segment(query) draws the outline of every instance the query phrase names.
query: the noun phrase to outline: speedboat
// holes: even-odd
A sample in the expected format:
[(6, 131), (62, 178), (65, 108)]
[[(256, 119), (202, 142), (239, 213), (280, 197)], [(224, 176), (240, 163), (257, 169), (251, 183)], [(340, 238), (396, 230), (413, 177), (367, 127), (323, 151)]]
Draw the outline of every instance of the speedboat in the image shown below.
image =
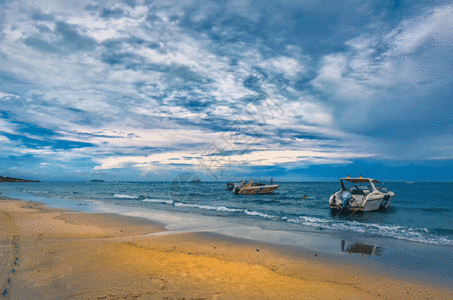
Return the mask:
[(332, 195), (329, 200), (329, 205), (332, 212), (357, 211), (363, 212), (381, 210), (389, 207), (395, 194), (387, 189), (384, 184), (374, 179), (358, 177), (359, 178), (350, 178), (348, 174), (347, 178), (340, 179), (341, 190)]
[(254, 183), (254, 181), (249, 181), (245, 180), (238, 184), (239, 185), (234, 184), (233, 191), (234, 194), (241, 194), (245, 195), (258, 194), (271, 194), (280, 186), (272, 183), (274, 182), (271, 180), (270, 184), (258, 183)]

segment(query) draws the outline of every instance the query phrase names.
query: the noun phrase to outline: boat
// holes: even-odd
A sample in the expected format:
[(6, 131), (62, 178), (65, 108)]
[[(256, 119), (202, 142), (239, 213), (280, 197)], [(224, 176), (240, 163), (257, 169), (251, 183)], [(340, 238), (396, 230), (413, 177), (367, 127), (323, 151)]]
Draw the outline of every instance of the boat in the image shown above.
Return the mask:
[(279, 186), (278, 184), (274, 184), (272, 178), (270, 184), (258, 183), (254, 183), (254, 181), (249, 181), (245, 180), (238, 184), (239, 185), (234, 184), (233, 191), (234, 194), (250, 195), (253, 194), (272, 194)]
[(341, 190), (332, 195), (329, 200), (329, 205), (331, 209), (332, 213), (352, 211), (353, 212), (365, 212), (370, 211), (383, 210), (389, 207), (395, 194), (387, 189), (382, 182), (369, 178), (364, 178), (361, 176), (357, 178), (351, 178), (348, 174), (347, 178), (340, 179)]

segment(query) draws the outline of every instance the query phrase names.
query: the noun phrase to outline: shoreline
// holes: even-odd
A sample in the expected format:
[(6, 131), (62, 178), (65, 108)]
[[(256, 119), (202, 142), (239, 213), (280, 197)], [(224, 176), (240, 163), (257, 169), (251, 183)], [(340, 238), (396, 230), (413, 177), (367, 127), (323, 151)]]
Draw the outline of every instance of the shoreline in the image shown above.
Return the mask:
[[(391, 272), (367, 260), (360, 261), (350, 255), (344, 255), (342, 260), (338, 262), (339, 255), (320, 252), (301, 247), (255, 240), (223, 234), (221, 230), (203, 230), (200, 226), (184, 231), (179, 231), (173, 220), (167, 220), (166, 229), (164, 222), (115, 214), (93, 214), (53, 208), (32, 202), (8, 199), (0, 201), (1, 213), (15, 220), (3, 226), (21, 234), (2, 233), (2, 251), (13, 253), (13, 242), (19, 245), (19, 258), (16, 272), (11, 278), (11, 284), (6, 286), (10, 295), (22, 295), (26, 299), (26, 291), (38, 290), (49, 299), (62, 297), (69, 287), (76, 290), (87, 289), (99, 297), (107, 289), (111, 295), (137, 295), (142, 299), (158, 299), (184, 297), (198, 299), (276, 299), (282, 297), (297, 299), (301, 298), (328, 299), (334, 297), (370, 299), (400, 299), (429, 298), (446, 299), (453, 296), (452, 288), (441, 280), (436, 287), (435, 273), (430, 280), (410, 279), (410, 273), (399, 270)], [(103, 289), (95, 288), (92, 282), (86, 281), (82, 276), (88, 276)], [(77, 299), (88, 299), (86, 292), (73, 296)], [(40, 229), (29, 225), (34, 221), (39, 220)], [(110, 286), (112, 280), (117, 281), (121, 289)], [(51, 253), (43, 246), (50, 244), (55, 248)], [(5, 279), (0, 277), (0, 289), (5, 287)], [(365, 287), (360, 283), (365, 277), (368, 283)], [(131, 276), (137, 279), (134, 283), (129, 280)]]
[[(321, 229), (310, 226), (288, 223), (277, 223), (269, 220), (211, 216), (195, 212), (170, 211), (165, 209), (148, 208), (111, 204), (95, 201), (85, 202), (84, 200), (76, 201), (60, 199), (56, 201), (48, 198), (39, 200), (49, 206), (73, 209), (78, 211), (108, 213), (137, 217), (160, 222), (165, 225), (168, 230), (166, 234), (200, 232), (211, 232), (223, 235), (228, 238), (238, 238), (247, 240), (264, 242), (278, 246), (293, 247), (299, 252), (306, 252), (313, 256), (320, 253), (327, 255), (333, 261), (341, 261), (361, 267), (365, 265), (375, 270), (382, 270), (381, 274), (399, 273), (398, 277), (417, 280), (421, 282), (428, 282), (436, 285), (440, 283), (445, 286), (450, 287), (453, 280), (453, 265), (452, 246), (446, 245), (430, 244), (397, 239), (383, 236), (375, 236), (361, 233), (327, 229)], [(380, 253), (370, 254), (370, 247), (379, 249)], [(287, 226), (283, 231), (281, 226)], [(154, 233), (160, 235), (165, 233)]]

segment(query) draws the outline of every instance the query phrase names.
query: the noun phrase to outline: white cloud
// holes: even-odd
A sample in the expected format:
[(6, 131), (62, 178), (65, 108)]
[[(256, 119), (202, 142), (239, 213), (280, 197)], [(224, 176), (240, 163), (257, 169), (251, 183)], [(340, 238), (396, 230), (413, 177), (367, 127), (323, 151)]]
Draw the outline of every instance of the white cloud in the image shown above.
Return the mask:
[[(345, 54), (331, 54), (324, 57), (321, 63), (318, 75), (311, 83), (313, 86), (327, 94), (332, 95), (334, 100), (353, 101), (372, 101), (376, 92), (376, 87), (370, 84), (370, 77), (373, 75), (361, 73), (359, 69), (363, 69), (362, 64), (369, 64), (370, 62), (364, 58), (360, 59), (356, 57), (352, 59)], [(357, 75), (363, 75), (360, 77)]]
[(7, 101), (5, 100), (10, 100), (10, 98), (16, 98), (16, 99), (20, 97), (17, 95), (8, 93), (0, 92), (0, 100)]
[(250, 166), (266, 166), (291, 163), (302, 163), (308, 162), (317, 164), (318, 163), (324, 164), (325, 163), (335, 163), (334, 161), (340, 160), (343, 162), (349, 158), (367, 157), (370, 155), (360, 155), (349, 153), (313, 151), (293, 151), (287, 150), (285, 151), (257, 151), (241, 155), (231, 156), (231, 160)]
[(0, 118), (0, 131), (10, 134), (16, 134), (17, 128), (18, 130), (17, 125), (11, 123), (4, 119)]
[[(440, 47), (447, 47), (453, 45), (453, 5), (434, 8), (429, 13), (415, 18), (403, 20), (396, 29), (387, 34), (368, 37), (361, 36), (350, 40), (345, 44), (349, 47), (348, 51), (325, 55), (321, 62), (317, 77), (311, 82), (315, 87), (324, 92), (332, 95), (334, 99), (365, 102), (371, 103), (383, 98), (389, 89), (408, 84), (415, 85), (422, 81), (438, 79), (435, 72), (439, 73), (439, 68), (437, 67), (436, 54), (430, 56), (429, 52), (435, 53), (435, 49), (427, 49), (427, 53), (420, 57), (407, 55), (413, 55), (415, 50), (431, 39)], [(383, 51), (387, 47), (387, 51)]]
[(296, 77), (297, 75), (306, 71), (304, 67), (297, 59), (289, 57), (276, 57), (267, 60), (259, 64), (261, 66), (271, 72), (275, 72), (283, 74), (287, 77), (290, 78)]
[(326, 164), (349, 163), (348, 159), (369, 157), (372, 155), (359, 155), (352, 153), (313, 151), (292, 151), (288, 150), (280, 151), (264, 150), (262, 151), (254, 151), (242, 155), (218, 156), (217, 155), (201, 156), (200, 153), (190, 152), (169, 152), (156, 154), (152, 154), (148, 156), (127, 156), (102, 158), (96, 160), (100, 165), (96, 166), (94, 170), (103, 170), (117, 168), (129, 167), (133, 166), (138, 168), (153, 169), (161, 165), (172, 165), (176, 164), (197, 166), (201, 168), (205, 167), (215, 169), (229, 167), (230, 163), (236, 166), (261, 166), (284, 165), (289, 163), (304, 164)]
[(386, 37), (387, 42), (392, 45), (392, 49), (387, 55), (399, 55), (407, 53), (411, 53), (418, 47), (424, 43), (430, 38), (432, 38), (440, 45), (446, 46), (453, 44), (453, 5), (448, 5), (446, 6), (437, 7), (431, 10), (426, 14), (416, 18), (403, 21), (398, 28), (389, 33)]
[[(165, 153), (153, 154), (145, 157), (141, 156), (133, 156), (113, 157), (113, 156), (101, 159), (97, 159), (97, 162), (102, 165), (94, 167), (95, 170), (102, 170), (116, 168), (120, 168), (125, 166), (131, 164), (140, 168), (146, 167), (153, 164), (167, 165), (172, 164), (194, 164), (192, 159), (198, 156), (193, 152), (167, 152)], [(186, 157), (193, 158), (188, 160)]]
[(220, 117), (229, 119), (233, 119), (238, 116), (238, 112), (234, 109), (228, 106), (222, 105), (217, 105), (208, 110), (211, 114), (217, 117)]
[[(80, 141), (84, 140), (102, 147), (106, 147), (119, 150), (123, 148), (145, 147), (152, 148), (161, 148), (159, 149), (179, 147), (182, 145), (203, 145), (218, 137), (220, 133), (207, 132), (202, 130), (182, 129), (143, 129), (119, 127), (120, 128), (83, 128), (73, 127), (77, 131), (73, 133), (71, 139)], [(70, 135), (72, 132), (67, 132), (65, 136)]]
[(255, 8), (250, 0), (230, 0), (229, 2), (228, 0), (227, 8), (228, 12), (237, 14), (254, 22), (256, 22), (259, 20), (260, 16), (259, 12), (256, 11)]
[(289, 118), (289, 120), (295, 120), (302, 119), (304, 123), (309, 124), (313, 124), (323, 126), (330, 126), (333, 122), (333, 118), (331, 114), (330, 109), (326, 107), (321, 103), (312, 101), (301, 100), (300, 102), (289, 102), (282, 104), (282, 108), (285, 112), (285, 118)]

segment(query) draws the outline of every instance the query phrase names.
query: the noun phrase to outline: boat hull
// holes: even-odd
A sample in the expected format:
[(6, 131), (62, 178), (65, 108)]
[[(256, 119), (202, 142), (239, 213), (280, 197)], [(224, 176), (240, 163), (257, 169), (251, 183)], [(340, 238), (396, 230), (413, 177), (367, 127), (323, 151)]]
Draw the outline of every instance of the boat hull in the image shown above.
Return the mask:
[(264, 186), (252, 186), (246, 187), (240, 190), (239, 193), (240, 194), (248, 195), (255, 194), (271, 194), (280, 186), (276, 185), (266, 185)]
[(344, 207), (340, 204), (335, 203), (335, 204), (330, 203), (332, 204), (329, 205), (332, 210), (337, 210), (358, 211), (363, 212), (376, 211), (388, 208), (391, 204), (393, 199), (393, 197), (389, 195), (384, 195), (383, 197), (368, 199), (364, 200), (362, 205), (358, 206), (352, 206)]
[(390, 206), (392, 199), (393, 198), (389, 198), (387, 202), (385, 202), (384, 198), (380, 198), (378, 199), (371, 199), (366, 201), (364, 206), (362, 210), (365, 212), (370, 211), (376, 211), (382, 209), (388, 208)]

